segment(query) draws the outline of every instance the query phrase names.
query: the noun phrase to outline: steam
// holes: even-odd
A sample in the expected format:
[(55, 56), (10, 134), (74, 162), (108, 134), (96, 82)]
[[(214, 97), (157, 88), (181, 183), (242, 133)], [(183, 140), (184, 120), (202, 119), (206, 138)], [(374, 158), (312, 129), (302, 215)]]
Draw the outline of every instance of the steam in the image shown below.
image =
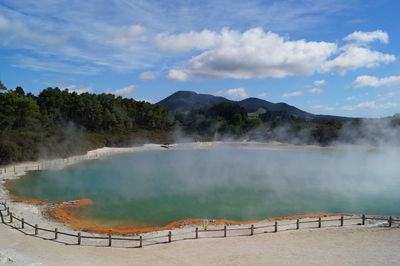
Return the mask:
[(85, 130), (76, 126), (73, 122), (69, 122), (63, 127), (58, 128), (56, 132), (50, 137), (46, 138), (46, 141), (41, 143), (38, 148), (39, 150), (39, 159), (51, 159), (64, 158), (69, 156), (81, 154), (85, 152), (92, 147), (91, 143), (86, 139), (85, 134)]
[[(336, 146), (353, 144), (380, 148), (400, 146), (400, 116), (389, 117), (377, 119), (359, 118), (349, 118), (346, 120), (326, 120), (325, 122), (301, 121), (294, 120), (290, 122), (269, 123), (263, 124), (247, 132), (237, 133), (223, 133), (218, 130), (219, 126), (217, 123), (211, 130), (211, 132), (215, 131), (213, 135), (194, 133), (187, 133), (179, 127), (176, 127), (173, 134), (171, 143), (177, 143), (197, 141), (245, 141), (268, 142), (275, 141), (298, 145)], [(326, 141), (320, 142), (315, 136), (315, 132), (319, 127), (327, 129), (326, 134), (333, 135)]]
[[(177, 127), (165, 140), (170, 143), (180, 143), (178, 150), (154, 151), (121, 155), (102, 161), (95, 161), (75, 166), (67, 170), (35, 173), (35, 178), (21, 178), (13, 191), (17, 196), (53, 200), (72, 200), (82, 198), (92, 198), (96, 204), (86, 214), (102, 220), (132, 221), (158, 225), (185, 218), (199, 218), (245, 220), (312, 212), (337, 212), (400, 215), (400, 196), (397, 190), (400, 185), (399, 147), (400, 133), (396, 118), (352, 120), (343, 124), (330, 146), (320, 147), (309, 137), (315, 128), (309, 126), (293, 131), (293, 125), (287, 124), (273, 128), (262, 125), (240, 137), (225, 136), (217, 132), (206, 140), (223, 141), (218, 145), (197, 151), (191, 142), (205, 140), (204, 136), (187, 134)], [(154, 142), (152, 138), (143, 135), (132, 139), (132, 143)], [(79, 129), (71, 125), (66, 130), (70, 136), (79, 136)], [(251, 140), (288, 142), (295, 145), (253, 142)]]
[(38, 173), (36, 178), (21, 179), (20, 187), (25, 187), (20, 196), (36, 197), (57, 200), (70, 200), (80, 198), (92, 198), (96, 203), (89, 214), (101, 219), (114, 219), (126, 221), (136, 221), (153, 224), (165, 224), (172, 221), (185, 218), (221, 218), (237, 220), (243, 220), (310, 212), (343, 212), (398, 215), (400, 199), (397, 189), (400, 185), (400, 166), (397, 162), (400, 154), (396, 149), (373, 149), (361, 146), (345, 146), (330, 148), (302, 147), (253, 143), (246, 144), (222, 144), (210, 149), (194, 150), (192, 145), (183, 145), (181, 150), (143, 152), (118, 156), (104, 161), (99, 161), (82, 164), (65, 171), (57, 172)]

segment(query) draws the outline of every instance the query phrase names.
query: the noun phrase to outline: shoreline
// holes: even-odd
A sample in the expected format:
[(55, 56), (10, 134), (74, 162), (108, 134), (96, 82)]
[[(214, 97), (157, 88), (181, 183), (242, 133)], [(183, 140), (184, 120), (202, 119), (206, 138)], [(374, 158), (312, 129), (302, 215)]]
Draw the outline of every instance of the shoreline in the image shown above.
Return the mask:
[[(97, 234), (103, 234), (110, 233), (122, 235), (153, 232), (169, 230), (182, 227), (201, 225), (204, 220), (200, 218), (193, 218), (174, 221), (164, 226), (146, 227), (134, 227), (130, 226), (112, 227), (107, 227), (96, 224), (90, 224), (77, 217), (78, 210), (92, 203), (90, 199), (79, 199), (67, 202), (58, 202), (44, 201), (32, 199), (16, 198), (11, 195), (4, 184), (6, 180), (16, 179), (31, 171), (54, 169), (62, 169), (86, 161), (104, 159), (110, 156), (127, 153), (163, 150), (192, 149), (209, 149), (221, 145), (233, 145), (238, 146), (243, 149), (253, 149), (284, 150), (291, 151), (295, 150), (316, 151), (338, 151), (342, 150), (334, 147), (306, 146), (299, 146), (274, 142), (270, 143), (246, 142), (196, 142), (194, 143), (184, 143), (172, 144), (167, 146), (160, 144), (146, 144), (139, 147), (117, 148), (106, 147), (99, 149), (90, 151), (83, 155), (68, 157), (70, 158), (11, 164), (0, 169), (4, 169), (0, 174), (0, 198), (6, 201), (11, 201), (13, 209), (17, 210), (17, 214), (28, 219), (33, 216), (37, 216), (36, 221), (40, 224), (50, 225), (54, 227), (60, 227), (71, 231), (78, 230), (87, 231)], [(343, 214), (313, 213), (311, 214), (303, 214), (280, 217), (271, 217), (259, 220), (241, 221), (217, 220), (210, 220), (210, 225), (219, 225), (224, 224), (241, 225), (265, 221), (291, 219), (296, 219), (293, 217), (321, 217), (342, 215)]]
[[(96, 225), (96, 223), (87, 223), (77, 215), (80, 209), (89, 206), (94, 203), (89, 199), (79, 199), (81, 200), (76, 200), (65, 203), (59, 206), (54, 207), (48, 211), (48, 215), (57, 221), (63, 223), (68, 224), (69, 227), (75, 230), (80, 231), (92, 232), (101, 234), (131, 235), (159, 231), (164, 231), (186, 227), (202, 226), (204, 221), (202, 218), (190, 218), (173, 221), (165, 225), (159, 226), (150, 226), (136, 227), (131, 224), (127, 224), (126, 226), (108, 226)], [(304, 218), (332, 217), (339, 216), (350, 216), (354, 214), (334, 213), (305, 213), (307, 214), (302, 214), (277, 217), (268, 217), (263, 219), (253, 220), (238, 221), (222, 219), (214, 219), (208, 220), (209, 224), (214, 226), (217, 225), (247, 225), (252, 224), (256, 225), (268, 221), (290, 220)]]
[(74, 232), (76, 231), (65, 223), (51, 218), (47, 214), (50, 209), (64, 203), (62, 202), (43, 201), (34, 199), (19, 199), (11, 196), (5, 184), (8, 180), (14, 180), (23, 176), (28, 172), (32, 171), (58, 169), (58, 170), (78, 164), (86, 161), (106, 159), (111, 156), (134, 152), (142, 152), (160, 150), (166, 150), (159, 144), (145, 144), (145, 145), (137, 147), (114, 148), (106, 147), (89, 151), (83, 155), (72, 156), (64, 159), (43, 160), (15, 163), (0, 167), (0, 201), (5, 201), (12, 207), (14, 215), (23, 218), (29, 222), (51, 228), (58, 228), (67, 232)]
[[(87, 223), (84, 219), (79, 219), (79, 214), (80, 210), (93, 204), (92, 199), (83, 199), (67, 201), (46, 201), (33, 199), (12, 197), (13, 202), (32, 204), (36, 206), (43, 206), (46, 208), (42, 213), (43, 217), (48, 217), (53, 221), (68, 225), (69, 230), (88, 232), (98, 234), (110, 234), (126, 236), (147, 233), (154, 233), (176, 229), (186, 228), (203, 227), (204, 218), (190, 218), (177, 220), (161, 226), (146, 226), (146, 225), (134, 227), (130, 222), (125, 227), (124, 225), (116, 226), (105, 226), (96, 223), (96, 221), (91, 220), (91, 223)], [(344, 216), (350, 217), (359, 215), (360, 214), (342, 213), (327, 213), (319, 212), (317, 213), (308, 213), (274, 217), (268, 217), (260, 219), (239, 221), (222, 219), (212, 219), (208, 220), (208, 224), (215, 229), (222, 225), (233, 225), (240, 226), (252, 224), (256, 226), (264, 224), (273, 221), (290, 221), (290, 220), (333, 217)]]

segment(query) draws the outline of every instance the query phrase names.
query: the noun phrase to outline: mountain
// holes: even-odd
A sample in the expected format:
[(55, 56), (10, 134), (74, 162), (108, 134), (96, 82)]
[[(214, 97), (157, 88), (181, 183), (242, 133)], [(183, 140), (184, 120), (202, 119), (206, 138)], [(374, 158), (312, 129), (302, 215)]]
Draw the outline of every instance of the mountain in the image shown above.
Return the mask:
[(284, 111), (290, 114), (292, 114), (302, 116), (312, 116), (312, 114), (308, 113), (293, 106), (289, 105), (285, 103), (273, 103), (260, 99), (251, 97), (237, 102), (241, 107), (245, 108), (248, 113), (252, 113), (256, 112), (259, 108), (262, 108), (269, 111)]
[(184, 112), (189, 111), (193, 109), (196, 109), (207, 106), (211, 106), (223, 102), (232, 102), (224, 97), (215, 96), (207, 94), (199, 94), (195, 92), (191, 91), (178, 91), (157, 103), (162, 105), (166, 108), (174, 111), (176, 110), (180, 110)]
[(195, 92), (191, 91), (178, 91), (157, 103), (162, 105), (166, 108), (174, 111), (176, 110), (180, 110), (184, 112), (203, 107), (210, 106), (223, 102), (227, 102), (236, 103), (245, 109), (248, 113), (252, 113), (256, 112), (260, 107), (268, 111), (284, 111), (290, 114), (301, 116), (313, 116), (313, 114), (308, 113), (293, 106), (289, 105), (285, 103), (272, 103), (261, 99), (255, 98), (249, 98), (239, 101), (235, 101), (229, 100), (223, 97), (206, 94), (199, 94)]

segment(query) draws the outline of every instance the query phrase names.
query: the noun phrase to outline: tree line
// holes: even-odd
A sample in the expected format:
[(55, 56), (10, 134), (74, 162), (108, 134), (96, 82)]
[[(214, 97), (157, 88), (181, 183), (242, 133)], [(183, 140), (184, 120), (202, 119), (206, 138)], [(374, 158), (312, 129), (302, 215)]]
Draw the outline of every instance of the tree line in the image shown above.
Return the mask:
[(46, 88), (36, 96), (31, 93), (25, 93), (23, 88), (19, 87), (8, 91), (0, 81), (0, 153), (0, 165), (13, 162), (35, 160), (42, 158), (61, 158), (84, 153), (89, 150), (106, 146), (129, 146), (146, 142), (169, 143), (177, 141), (176, 135), (189, 137), (195, 140), (216, 140), (226, 138), (244, 140), (267, 141), (273, 140), (298, 144), (312, 144), (327, 145), (337, 142), (353, 143), (363, 141), (374, 144), (384, 141), (391, 143), (395, 140), (400, 140), (400, 116), (395, 116), (382, 119), (369, 120), (352, 118), (340, 119), (319, 116), (307, 117), (280, 112), (265, 111), (256, 117), (249, 117), (245, 109), (235, 103), (224, 102), (211, 106), (185, 112), (168, 110), (161, 105), (119, 97), (112, 94), (77, 93), (57, 88)]
[(162, 106), (141, 101), (119, 97), (112, 94), (95, 94), (85, 93), (79, 94), (57, 88), (48, 88), (42, 91), (36, 96), (30, 93), (26, 94), (20, 86), (14, 90), (10, 90), (0, 93), (0, 164), (18, 161), (35, 160), (41, 157), (64, 157), (85, 152), (90, 149), (106, 146), (124, 146), (132, 144), (132, 136), (136, 135), (137, 139), (144, 138), (158, 138), (162, 139), (165, 134), (174, 124), (174, 115)]

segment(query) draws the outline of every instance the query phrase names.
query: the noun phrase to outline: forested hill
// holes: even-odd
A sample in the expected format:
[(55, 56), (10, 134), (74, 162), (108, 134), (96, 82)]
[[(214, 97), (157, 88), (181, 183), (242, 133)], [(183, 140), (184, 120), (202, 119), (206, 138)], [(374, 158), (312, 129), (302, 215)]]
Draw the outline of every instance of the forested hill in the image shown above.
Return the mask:
[(185, 112), (201, 108), (208, 106), (209, 107), (216, 104), (223, 102), (233, 102), (223, 97), (206, 94), (199, 94), (195, 92), (191, 91), (178, 91), (157, 103), (169, 109), (174, 111), (179, 110)]
[(285, 112), (289, 114), (301, 116), (305, 117), (309, 117), (313, 116), (313, 114), (303, 111), (298, 108), (285, 103), (273, 103), (257, 98), (252, 97), (237, 102), (240, 106), (244, 108), (248, 113), (252, 113), (256, 112), (261, 108), (267, 110), (265, 111), (280, 112)]
[(272, 111), (274, 112), (279, 111), (286, 112), (289, 114), (303, 116), (314, 116), (309, 113), (292, 106), (285, 103), (272, 103), (265, 100), (260, 99), (251, 97), (240, 101), (232, 101), (227, 99), (223, 97), (206, 94), (199, 94), (195, 92), (191, 91), (178, 91), (164, 99), (159, 102), (158, 103), (169, 109), (174, 111), (179, 110), (185, 112), (205, 107), (209, 107), (218, 103), (225, 102), (236, 103), (245, 109), (248, 113), (252, 113), (256, 112), (261, 108), (267, 111)]
[(30, 93), (26, 94), (20, 86), (15, 89), (0, 93), (0, 164), (16, 161), (34, 160), (40, 157), (62, 157), (75, 154), (83, 153), (91, 149), (105, 146), (132, 145), (132, 135), (150, 140), (154, 137), (158, 138), (157, 133), (168, 131), (173, 124), (174, 120), (173, 113), (167, 110), (161, 105), (119, 97), (109, 94), (93, 94), (87, 93), (79, 94), (56, 88), (48, 88), (44, 90), (37, 96)]
[[(277, 141), (298, 144), (310, 144), (329, 145), (333, 143), (368, 143), (373, 145), (381, 143), (400, 146), (400, 115), (379, 119), (363, 119), (313, 115), (282, 103), (274, 104), (258, 99), (252, 98), (239, 102), (233, 102), (221, 97), (215, 97), (210, 95), (196, 96), (190, 102), (195, 108), (185, 112), (168, 110), (160, 104), (155, 104), (118, 97), (112, 94), (93, 94), (87, 93), (79, 94), (56, 88), (48, 88), (36, 95), (24, 92), (23, 88), (18, 87), (14, 90), (8, 90), (0, 85), (0, 165), (15, 162), (51, 158), (61, 158), (77, 154), (83, 154), (90, 150), (106, 146), (128, 146), (145, 143), (170, 143), (179, 141), (181, 136), (188, 140), (200, 140), (207, 141), (227, 139), (261, 141)], [(204, 102), (209, 103), (203, 107)]]

